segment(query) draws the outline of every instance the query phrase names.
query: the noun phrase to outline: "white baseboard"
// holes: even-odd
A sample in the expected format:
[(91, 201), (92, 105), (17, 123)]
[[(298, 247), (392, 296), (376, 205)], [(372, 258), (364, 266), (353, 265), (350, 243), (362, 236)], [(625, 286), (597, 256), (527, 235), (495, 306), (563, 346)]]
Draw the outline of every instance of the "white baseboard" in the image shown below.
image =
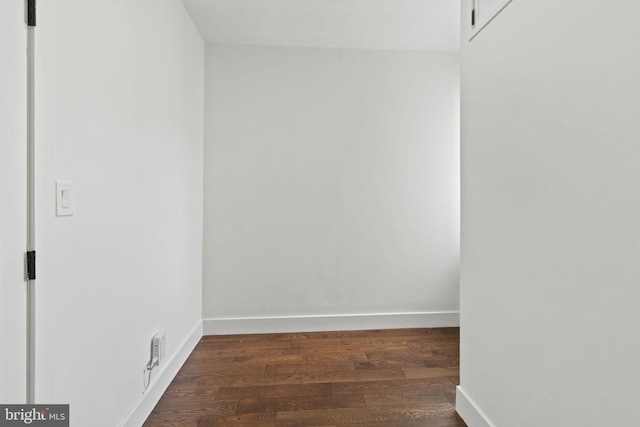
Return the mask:
[(467, 394), (460, 386), (457, 386), (456, 393), (456, 411), (469, 427), (495, 427), (495, 426), (478, 406)]
[(168, 360), (163, 369), (158, 372), (154, 372), (156, 378), (152, 380), (147, 390), (134, 405), (120, 423), (120, 427), (141, 427), (170, 384), (197, 344), (202, 336), (202, 323), (198, 322), (191, 332), (180, 345), (172, 357)]
[(308, 332), (377, 329), (414, 328), (459, 327), (459, 312), (429, 312), (336, 315), (301, 316), (229, 318), (209, 318), (203, 320), (203, 329), (204, 335), (220, 335), (266, 333)]

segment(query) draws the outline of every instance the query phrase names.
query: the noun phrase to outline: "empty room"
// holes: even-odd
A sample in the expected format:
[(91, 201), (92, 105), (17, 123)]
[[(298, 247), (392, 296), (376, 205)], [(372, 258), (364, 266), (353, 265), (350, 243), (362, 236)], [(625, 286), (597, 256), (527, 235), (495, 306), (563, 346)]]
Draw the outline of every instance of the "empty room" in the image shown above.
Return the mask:
[(181, 426), (562, 427), (637, 427), (640, 374), (640, 269), (640, 144), (640, 55), (639, 5), (629, 1), (471, 0), (0, 0), (0, 317), (0, 425), (99, 427)]

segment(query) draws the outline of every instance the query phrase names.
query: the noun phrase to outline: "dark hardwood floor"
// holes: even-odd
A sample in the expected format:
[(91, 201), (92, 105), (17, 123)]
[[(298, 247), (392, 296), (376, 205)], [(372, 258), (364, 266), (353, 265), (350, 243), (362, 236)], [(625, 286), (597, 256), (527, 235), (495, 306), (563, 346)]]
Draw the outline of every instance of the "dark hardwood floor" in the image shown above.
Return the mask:
[(231, 426), (280, 427), (298, 426), (335, 427), (345, 426), (398, 427), (430, 426), (435, 427), (466, 426), (454, 410), (455, 386), (459, 379), (459, 328), (409, 329), (262, 335), (211, 336), (203, 337), (143, 426), (180, 426), (203, 427)]

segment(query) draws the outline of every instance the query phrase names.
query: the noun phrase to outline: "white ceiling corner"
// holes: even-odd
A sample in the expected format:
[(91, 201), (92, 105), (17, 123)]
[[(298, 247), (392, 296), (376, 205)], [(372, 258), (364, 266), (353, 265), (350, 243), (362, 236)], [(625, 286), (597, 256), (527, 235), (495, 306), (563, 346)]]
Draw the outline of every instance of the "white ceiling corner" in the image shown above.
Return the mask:
[(314, 47), (409, 50), (448, 51), (458, 50), (460, 42), (460, 0), (182, 0), (206, 43)]

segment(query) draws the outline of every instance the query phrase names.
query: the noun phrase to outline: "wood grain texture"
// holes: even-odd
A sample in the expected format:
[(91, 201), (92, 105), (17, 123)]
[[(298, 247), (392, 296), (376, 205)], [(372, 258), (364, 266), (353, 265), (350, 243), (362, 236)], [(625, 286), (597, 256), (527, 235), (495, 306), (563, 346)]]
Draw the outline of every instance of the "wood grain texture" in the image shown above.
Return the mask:
[(145, 423), (145, 427), (160, 426), (211, 427), (224, 426), (279, 427), (302, 426), (327, 427), (365, 426), (378, 427), (466, 427), (455, 411), (455, 389), (459, 376), (459, 328), (436, 328), (253, 335), (207, 336), (202, 338)]

